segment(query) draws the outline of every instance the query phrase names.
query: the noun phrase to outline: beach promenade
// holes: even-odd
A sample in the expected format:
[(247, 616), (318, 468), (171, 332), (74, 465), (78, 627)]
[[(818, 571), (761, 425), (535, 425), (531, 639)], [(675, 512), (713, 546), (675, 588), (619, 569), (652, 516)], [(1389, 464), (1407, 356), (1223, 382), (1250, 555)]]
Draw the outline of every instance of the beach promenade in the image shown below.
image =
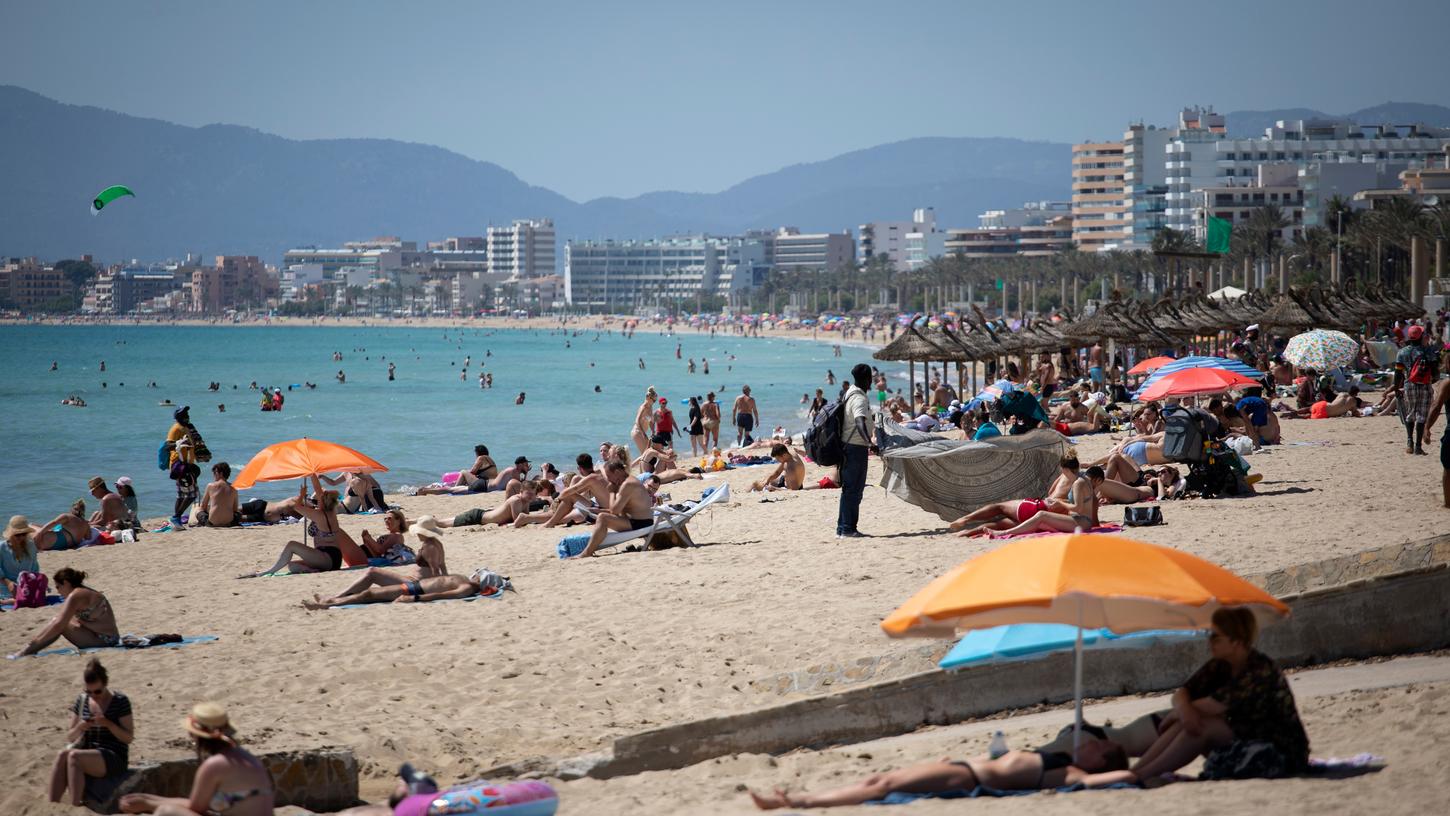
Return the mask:
[[(123, 631), (215, 635), (219, 640), (180, 649), (107, 654), (113, 687), (131, 695), (138, 723), (132, 758), (172, 758), (185, 752), (173, 723), (195, 699), (224, 699), (250, 748), (258, 752), (348, 745), (360, 758), (364, 797), (385, 797), (398, 764), (409, 759), (451, 783), (530, 756), (561, 758), (605, 749), (618, 737), (676, 723), (777, 705), (792, 698), (777, 682), (781, 674), (885, 655), (875, 681), (930, 668), (920, 642), (889, 642), (877, 628), (879, 620), (933, 577), (993, 544), (947, 536), (941, 521), (870, 486), (862, 510), (863, 539), (834, 539), (835, 492), (748, 495), (757, 468), (666, 486), (677, 502), (721, 481), (731, 484), (733, 502), (705, 514), (690, 527), (700, 549), (611, 554), (582, 563), (560, 562), (553, 552), (561, 530), (463, 528), (446, 534), (447, 559), (454, 573), (486, 566), (511, 577), (520, 592), (505, 599), (306, 612), (300, 601), (340, 590), (355, 572), (239, 580), (234, 575), (266, 566), (297, 526), (149, 534), (140, 543), (45, 555), (45, 569), (76, 565), (113, 601)], [(1401, 427), (1393, 417), (1284, 423), (1288, 445), (1249, 457), (1264, 479), (1255, 498), (1168, 503), (1166, 525), (1133, 531), (1136, 537), (1186, 550), (1246, 575), (1434, 536), (1444, 531), (1437, 460), (1403, 455)], [(1062, 807), (1195, 812), (1220, 796), (1243, 797), (1288, 813), (1309, 813), (1346, 797), (1392, 809), (1444, 793), (1433, 772), (1446, 713), (1438, 679), (1418, 691), (1347, 692), (1302, 702), (1316, 755), (1366, 751), (1388, 757), (1387, 771), (1357, 780), (1236, 783), (1085, 795)], [(43, 803), (43, 786), (84, 661), (60, 655), (4, 664), (0, 755), (14, 782), (0, 792), (0, 811), (17, 815), (67, 812)], [(561, 813), (742, 812), (749, 806), (734, 784), (795, 784), (765, 757), (744, 757), (604, 782), (586, 780), (564, 784)], [(815, 783), (885, 765), (977, 749), (971, 741), (957, 746), (904, 742), (898, 752), (862, 762), (845, 749), (800, 761), (801, 780)], [(410, 517), (495, 506), (498, 495), (397, 498)], [(0, 617), (0, 650), (14, 652), (45, 618), (38, 609)], [(344, 516), (341, 524), (354, 535), (382, 530), (377, 516)], [(1107, 436), (1080, 439), (1083, 460), (1107, 451)], [(1035, 807), (1037, 798), (996, 807)], [(1070, 720), (1061, 712), (1042, 733)]]

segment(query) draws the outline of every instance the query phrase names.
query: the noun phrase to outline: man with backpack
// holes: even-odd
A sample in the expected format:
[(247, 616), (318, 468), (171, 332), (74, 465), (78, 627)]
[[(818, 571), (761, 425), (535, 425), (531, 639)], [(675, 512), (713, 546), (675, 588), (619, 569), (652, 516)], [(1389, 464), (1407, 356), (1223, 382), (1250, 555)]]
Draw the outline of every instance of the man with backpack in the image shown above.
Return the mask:
[(1406, 343), (1397, 355), (1394, 371), (1394, 391), (1399, 395), (1400, 415), (1407, 432), (1407, 454), (1426, 455), (1422, 443), (1430, 408), (1433, 385), (1438, 378), (1438, 353), (1424, 344), (1424, 327), (1412, 324), (1406, 332)]
[(871, 383), (871, 366), (860, 362), (851, 369), (852, 385), (848, 387), (844, 400), (841, 421), (842, 456), (840, 465), (841, 477), (841, 495), (839, 501), (836, 537), (865, 537), (857, 528), (860, 503), (863, 497), (867, 473), (867, 460), (872, 438), (870, 405), (865, 390)]

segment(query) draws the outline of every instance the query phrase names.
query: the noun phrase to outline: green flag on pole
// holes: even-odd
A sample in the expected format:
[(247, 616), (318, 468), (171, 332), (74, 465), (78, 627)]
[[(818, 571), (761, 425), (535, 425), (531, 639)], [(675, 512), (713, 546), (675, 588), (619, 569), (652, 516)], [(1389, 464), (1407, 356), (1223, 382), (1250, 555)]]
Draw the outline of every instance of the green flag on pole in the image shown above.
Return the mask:
[(1208, 253), (1228, 254), (1230, 250), (1230, 244), (1232, 225), (1230, 221), (1212, 216), (1207, 217), (1207, 235), (1206, 248)]

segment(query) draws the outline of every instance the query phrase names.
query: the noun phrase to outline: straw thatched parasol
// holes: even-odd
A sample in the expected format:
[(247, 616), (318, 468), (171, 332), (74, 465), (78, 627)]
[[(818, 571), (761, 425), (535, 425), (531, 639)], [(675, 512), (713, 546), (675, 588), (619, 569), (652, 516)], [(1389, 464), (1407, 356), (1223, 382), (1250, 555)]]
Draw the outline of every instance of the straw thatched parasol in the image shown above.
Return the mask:
[(908, 326), (889, 344), (873, 353), (872, 358), (885, 361), (924, 362), (939, 361), (950, 359), (949, 352), (925, 336), (915, 326)]
[(1316, 323), (1315, 318), (1298, 303), (1294, 298), (1287, 294), (1277, 295), (1273, 304), (1257, 317), (1256, 321), (1267, 331), (1270, 327), (1291, 330), (1312, 328)]

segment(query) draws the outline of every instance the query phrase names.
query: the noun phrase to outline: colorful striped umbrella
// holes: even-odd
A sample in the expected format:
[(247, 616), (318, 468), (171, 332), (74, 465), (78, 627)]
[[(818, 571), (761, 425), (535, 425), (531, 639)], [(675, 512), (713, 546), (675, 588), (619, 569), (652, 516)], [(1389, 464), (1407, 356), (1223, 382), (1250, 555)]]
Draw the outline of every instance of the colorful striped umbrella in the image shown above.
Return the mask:
[(1195, 368), (1181, 370), (1164, 375), (1140, 392), (1138, 398), (1146, 402), (1171, 397), (1181, 397), (1223, 393), (1233, 388), (1261, 385), (1261, 381), (1232, 372), (1216, 368)]
[(1252, 367), (1240, 361), (1214, 356), (1188, 356), (1165, 364), (1158, 368), (1147, 378), (1134, 395), (1134, 399), (1140, 399), (1143, 392), (1160, 378), (1180, 370), (1191, 368), (1218, 368), (1255, 379), (1261, 378), (1263, 374)]

